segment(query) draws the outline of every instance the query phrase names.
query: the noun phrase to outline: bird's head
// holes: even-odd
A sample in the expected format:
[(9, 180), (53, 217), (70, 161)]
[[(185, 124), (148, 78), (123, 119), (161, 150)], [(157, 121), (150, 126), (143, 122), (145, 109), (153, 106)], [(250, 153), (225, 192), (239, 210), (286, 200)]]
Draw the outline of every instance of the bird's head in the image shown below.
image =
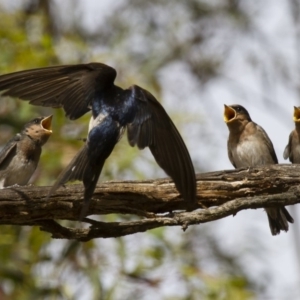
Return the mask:
[(295, 123), (300, 123), (300, 107), (298, 107), (294, 106), (294, 110), (293, 119)]
[(235, 104), (233, 105), (229, 105), (231, 106), (224, 105), (224, 120), (227, 125), (230, 132), (235, 133), (241, 133), (244, 129), (245, 127), (251, 120), (250, 116), (248, 112), (244, 107), (240, 105)]
[(45, 117), (39, 117), (34, 119), (29, 122), (24, 126), (24, 130), (25, 134), (35, 141), (39, 144), (41, 145), (45, 144), (52, 133), (51, 125), (52, 123), (52, 115)]
[(233, 105), (227, 106), (225, 103), (224, 105), (224, 120), (227, 125), (243, 121), (251, 121), (251, 118), (248, 112), (243, 106), (235, 104)]

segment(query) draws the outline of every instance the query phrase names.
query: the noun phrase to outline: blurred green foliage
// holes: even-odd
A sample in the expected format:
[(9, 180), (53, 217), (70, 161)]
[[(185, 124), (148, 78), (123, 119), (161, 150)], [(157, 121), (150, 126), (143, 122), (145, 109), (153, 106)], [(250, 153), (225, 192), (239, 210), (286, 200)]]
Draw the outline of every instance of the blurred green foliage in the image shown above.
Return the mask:
[[(0, 299), (106, 299), (148, 299), (152, 295), (156, 295), (154, 299), (225, 299), (253, 299), (252, 285), (232, 256), (229, 264), (222, 252), (205, 232), (189, 228), (189, 233), (184, 235), (178, 234), (180, 230), (160, 229), (153, 230), (144, 234), (111, 240), (97, 240), (86, 243), (52, 240), (48, 234), (40, 232), (38, 228), (24, 227), (1, 226), (0, 253)], [(65, 63), (78, 63), (95, 59), (107, 64), (111, 59), (109, 49), (118, 49), (114, 60), (120, 63), (135, 58), (138, 63), (126, 72), (120, 67), (119, 85), (127, 86), (134, 81), (159, 95), (160, 87), (155, 75), (157, 70), (163, 63), (184, 56), (187, 50), (187, 43), (184, 47), (179, 45), (179, 36), (169, 35), (170, 45), (169, 52), (163, 52), (158, 56), (159, 51), (152, 45), (148, 45), (152, 52), (145, 56), (140, 53), (130, 53), (128, 43), (131, 28), (120, 21), (131, 12), (132, 16), (139, 15), (139, 10), (138, 1), (126, 7), (126, 12), (120, 19), (112, 18), (99, 36), (91, 35), (75, 26), (64, 33), (50, 30), (55, 22), (55, 13), (51, 14), (40, 1), (31, 1), (37, 3), (34, 10), (20, 9), (11, 12), (0, 9), (0, 72), (5, 73), (25, 69)], [(2, 96), (0, 111), (0, 146), (4, 144), (14, 133), (19, 132), (27, 121), (40, 115), (54, 114), (53, 134), (44, 148), (40, 165), (33, 179), (34, 183), (40, 185), (51, 185), (59, 173), (79, 149), (82, 143), (77, 139), (86, 136), (89, 114), (73, 122), (66, 119), (63, 111), (33, 106), (23, 101)], [(101, 180), (129, 178), (134, 179), (148, 178), (152, 175), (162, 174), (147, 151), (142, 152), (128, 146), (126, 138), (122, 139), (107, 162), (101, 176)], [(216, 74), (220, 59), (213, 61), (206, 57), (203, 61), (193, 60), (193, 67), (204, 81)], [(214, 276), (202, 270), (203, 252), (213, 253), (211, 261), (217, 260), (221, 267)], [(194, 18), (209, 17), (214, 12), (199, 1), (192, 1)], [(96, 56), (87, 48), (98, 41), (109, 48)], [(151, 34), (155, 41), (158, 27), (154, 20), (146, 20), (154, 27), (149, 31), (145, 31), (145, 24), (139, 28), (143, 34)], [(194, 247), (195, 239), (202, 239), (206, 242), (205, 249)], [(177, 118), (192, 119), (196, 116), (182, 116), (174, 110)], [(200, 35), (188, 43), (201, 43)], [(137, 170), (136, 165), (146, 161), (144, 168)], [(115, 220), (115, 215), (101, 218), (110, 221)], [(186, 21), (184, 15), (174, 23)], [(154, 5), (150, 5), (143, 9), (154, 9)], [(168, 26), (167, 36), (173, 31)], [(163, 292), (169, 284), (171, 289)], [(52, 1), (43, 1), (50, 5)], [(234, 18), (239, 14), (235, 11)]]

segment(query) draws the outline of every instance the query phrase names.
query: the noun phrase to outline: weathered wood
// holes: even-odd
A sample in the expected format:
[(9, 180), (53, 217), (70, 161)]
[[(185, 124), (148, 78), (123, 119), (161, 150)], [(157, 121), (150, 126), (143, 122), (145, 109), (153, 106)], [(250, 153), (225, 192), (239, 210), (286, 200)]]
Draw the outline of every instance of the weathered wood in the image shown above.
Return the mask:
[(0, 224), (29, 225), (39, 225), (41, 229), (52, 233), (53, 238), (60, 238), (75, 239), (83, 241), (98, 237), (116, 237), (143, 231), (163, 226), (181, 226), (185, 229), (190, 225), (213, 221), (236, 213), (243, 209), (252, 209), (275, 205), (290, 205), (300, 202), (300, 165), (274, 165), (257, 168), (221, 171), (199, 174), (197, 176), (197, 204), (194, 209), (207, 208), (184, 213), (185, 204), (172, 183), (169, 179), (142, 181), (115, 181), (100, 183), (96, 189), (88, 213), (100, 215), (113, 213), (135, 215), (134, 221), (107, 223), (94, 221), (87, 218), (83, 221), (90, 223), (90, 228), (68, 228), (60, 226), (55, 220), (77, 220), (81, 209), (83, 189), (81, 185), (69, 185), (65, 188), (61, 188), (47, 200), (46, 197), (50, 187), (36, 187), (32, 186), (7, 188), (0, 191)]

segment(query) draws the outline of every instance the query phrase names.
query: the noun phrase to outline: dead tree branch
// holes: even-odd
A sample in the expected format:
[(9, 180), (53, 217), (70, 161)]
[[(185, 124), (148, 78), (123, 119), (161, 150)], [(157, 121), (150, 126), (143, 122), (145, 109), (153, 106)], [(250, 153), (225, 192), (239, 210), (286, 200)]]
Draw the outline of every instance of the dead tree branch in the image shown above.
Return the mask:
[[(121, 221), (106, 223), (87, 218), (83, 220), (90, 225), (87, 227), (64, 227), (54, 220), (68, 220), (77, 221), (82, 203), (83, 189), (81, 185), (69, 185), (65, 188), (61, 188), (47, 200), (45, 200), (50, 187), (11, 187), (0, 191), (0, 224), (40, 226), (41, 230), (50, 232), (53, 238), (75, 239), (85, 241), (100, 237), (105, 238), (122, 236), (164, 226), (180, 226), (185, 230), (188, 226), (212, 221), (232, 215), (243, 209), (255, 209), (270, 206), (292, 205), (300, 202), (300, 165), (274, 165), (257, 168), (221, 171), (209, 173), (197, 174), (197, 203), (193, 212), (186, 212), (184, 202), (171, 181), (167, 179), (148, 181), (117, 181), (100, 183), (95, 192), (90, 206), (89, 213), (94, 215), (119, 214)], [(131, 214), (130, 221), (124, 220), (124, 214)]]

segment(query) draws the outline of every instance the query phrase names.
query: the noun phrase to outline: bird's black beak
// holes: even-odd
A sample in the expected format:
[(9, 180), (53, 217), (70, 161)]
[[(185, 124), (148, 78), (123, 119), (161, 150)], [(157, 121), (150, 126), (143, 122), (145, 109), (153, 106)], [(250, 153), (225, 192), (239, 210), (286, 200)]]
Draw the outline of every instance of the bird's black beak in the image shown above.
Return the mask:
[(300, 107), (298, 107), (294, 106), (294, 113), (293, 118), (294, 122), (295, 122), (299, 123), (300, 121)]
[(48, 116), (43, 119), (42, 118), (41, 125), (43, 129), (44, 129), (46, 133), (50, 135), (52, 134), (52, 130), (51, 126), (52, 122), (52, 118), (53, 116), (51, 115), (49, 116)]
[(231, 107), (224, 104), (224, 119), (225, 123), (229, 123), (231, 121), (235, 119), (236, 115), (236, 111), (232, 108)]

